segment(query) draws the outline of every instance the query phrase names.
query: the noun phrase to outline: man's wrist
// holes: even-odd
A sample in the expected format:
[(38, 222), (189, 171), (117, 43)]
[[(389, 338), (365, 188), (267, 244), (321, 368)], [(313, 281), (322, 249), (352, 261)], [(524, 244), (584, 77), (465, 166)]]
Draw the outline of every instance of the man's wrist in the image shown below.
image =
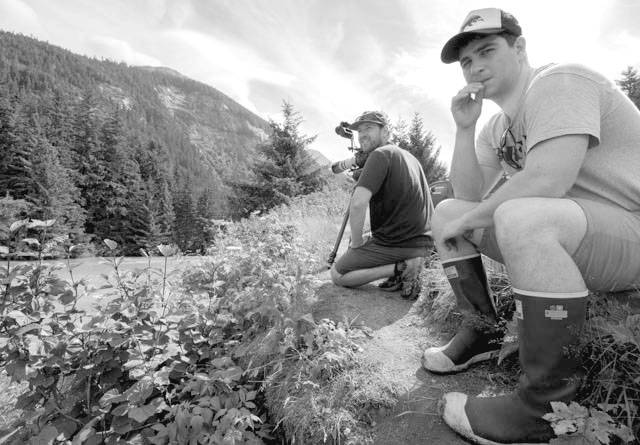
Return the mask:
[(476, 121), (471, 124), (466, 126), (456, 124), (456, 135), (466, 135), (470, 134), (475, 137)]

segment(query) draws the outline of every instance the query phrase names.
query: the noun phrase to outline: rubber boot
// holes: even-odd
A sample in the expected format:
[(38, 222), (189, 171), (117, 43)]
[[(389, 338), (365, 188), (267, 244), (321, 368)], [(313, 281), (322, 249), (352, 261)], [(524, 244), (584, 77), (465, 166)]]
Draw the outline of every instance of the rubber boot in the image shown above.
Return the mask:
[(467, 257), (444, 261), (442, 264), (457, 301), (458, 308), (466, 315), (463, 324), (456, 334), (446, 345), (427, 349), (422, 356), (422, 364), (424, 368), (431, 372), (440, 374), (458, 372), (468, 368), (472, 364), (491, 359), (498, 356), (504, 334), (496, 326), (497, 316), (486, 275), (480, 254)]
[(557, 294), (520, 291), (514, 288), (519, 339), (519, 355), (522, 371), (518, 388), (513, 394), (489, 398), (468, 398), (465, 394), (457, 393), (445, 394), (443, 402), (443, 420), (458, 433), (476, 443), (485, 445), (504, 444), (518, 445), (547, 443), (556, 437), (550, 425), (542, 416), (552, 411), (550, 401), (570, 402), (575, 397), (580, 381), (580, 369), (576, 346), (586, 313), (586, 291), (573, 294)]

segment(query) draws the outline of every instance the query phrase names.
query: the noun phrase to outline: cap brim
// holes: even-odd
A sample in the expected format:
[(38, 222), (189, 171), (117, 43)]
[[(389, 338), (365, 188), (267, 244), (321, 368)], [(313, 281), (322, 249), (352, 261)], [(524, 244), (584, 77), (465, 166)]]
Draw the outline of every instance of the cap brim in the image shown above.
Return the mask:
[(372, 123), (383, 126), (383, 124), (377, 121), (369, 120), (360, 120), (362, 121), (355, 122), (348, 126), (349, 129), (354, 131), (358, 131), (357, 129), (361, 124), (366, 123)]
[(474, 38), (480, 35), (485, 35), (496, 34), (502, 32), (503, 28), (491, 28), (493, 29), (477, 30), (467, 32), (463, 32), (456, 35), (447, 41), (442, 50), (441, 55), (441, 61), (447, 64), (455, 62), (459, 60), (459, 50), (470, 41)]

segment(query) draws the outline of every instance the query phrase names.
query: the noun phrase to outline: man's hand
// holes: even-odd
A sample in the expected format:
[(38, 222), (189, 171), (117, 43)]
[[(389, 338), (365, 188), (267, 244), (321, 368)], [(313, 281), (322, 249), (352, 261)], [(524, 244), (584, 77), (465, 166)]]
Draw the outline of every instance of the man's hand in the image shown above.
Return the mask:
[(464, 216), (451, 221), (445, 225), (441, 234), (444, 244), (448, 250), (457, 250), (457, 237), (471, 237), (473, 233), (473, 230), (467, 227), (467, 225), (464, 220)]
[(468, 128), (474, 125), (481, 114), (482, 108), (482, 103), (484, 91), (484, 85), (479, 82), (471, 82), (462, 89), (452, 98), (451, 107), (451, 111), (455, 122), (458, 128)]

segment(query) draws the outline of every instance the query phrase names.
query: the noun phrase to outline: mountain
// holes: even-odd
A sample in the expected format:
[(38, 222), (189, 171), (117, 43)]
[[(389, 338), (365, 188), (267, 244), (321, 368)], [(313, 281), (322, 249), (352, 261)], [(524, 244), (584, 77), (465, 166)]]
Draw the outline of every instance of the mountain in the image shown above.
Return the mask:
[[(213, 87), (194, 81), (172, 69), (164, 67), (131, 67), (124, 64), (77, 55), (58, 47), (28, 37), (0, 31), (0, 78), (4, 88), (0, 95), (6, 97), (17, 94), (32, 93), (42, 104), (48, 95), (60, 95), (77, 104), (90, 92), (103, 114), (108, 114), (113, 107), (120, 107), (128, 116), (128, 123), (142, 133), (165, 144), (174, 163), (180, 163), (180, 158), (191, 157), (204, 176), (213, 176), (213, 180), (194, 181), (199, 184), (213, 183), (221, 188), (223, 181), (215, 180), (245, 175), (256, 145), (266, 138), (270, 130), (268, 123)], [(179, 151), (193, 152), (188, 154)]]
[[(204, 249), (215, 237), (209, 226), (212, 219), (228, 219), (235, 216), (231, 183), (251, 184), (255, 181), (254, 164), (259, 157), (257, 147), (274, 134), (272, 125), (212, 87), (193, 80), (168, 67), (132, 67), (122, 63), (86, 57), (26, 36), (0, 31), (0, 211), (0, 220), (31, 218), (56, 221), (48, 230), (48, 236), (70, 235), (72, 243), (91, 243), (100, 251), (104, 237), (115, 240), (125, 253), (136, 253), (140, 247), (148, 249), (161, 243), (175, 243), (184, 251)], [(4, 229), (0, 223), (0, 246), (3, 242)]]

